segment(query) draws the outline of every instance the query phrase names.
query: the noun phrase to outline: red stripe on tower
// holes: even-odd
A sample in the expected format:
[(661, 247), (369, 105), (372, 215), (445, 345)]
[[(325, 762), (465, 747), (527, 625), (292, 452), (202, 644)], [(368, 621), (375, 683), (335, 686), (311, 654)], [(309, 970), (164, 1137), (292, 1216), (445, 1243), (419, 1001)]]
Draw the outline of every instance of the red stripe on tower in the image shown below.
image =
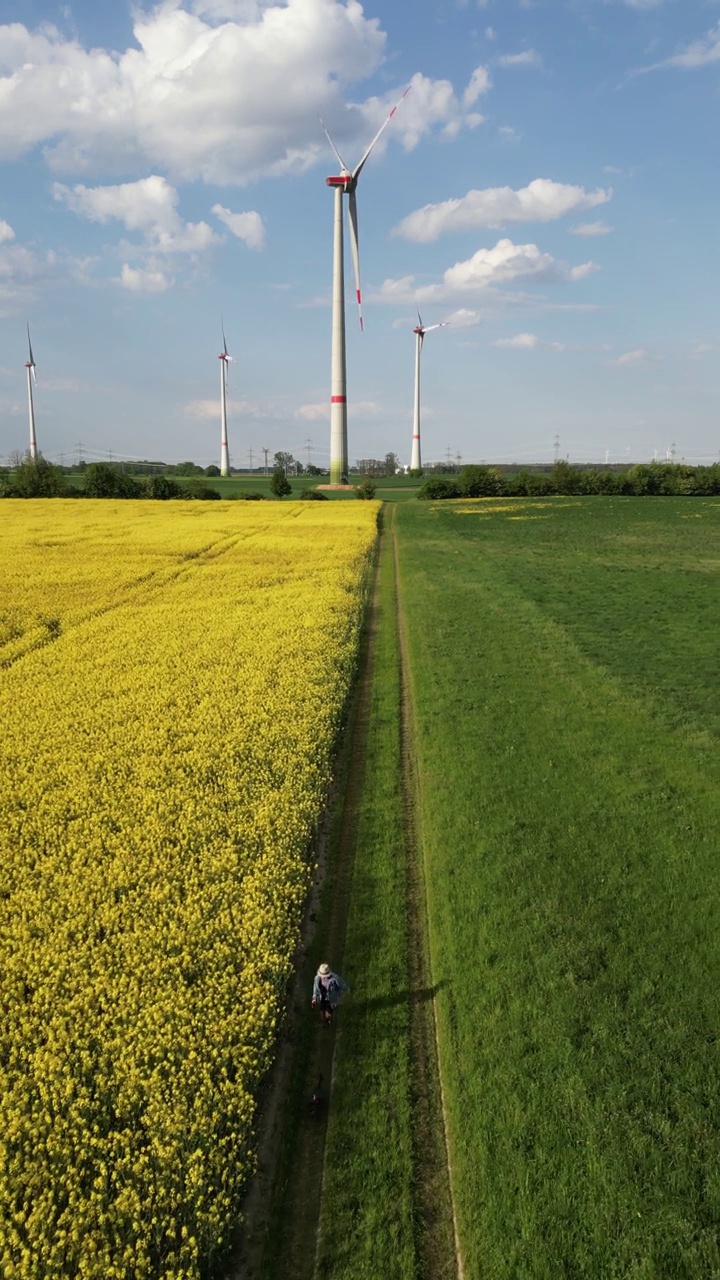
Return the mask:
[(346, 396), (333, 395), (331, 398), (331, 403), (346, 403)]

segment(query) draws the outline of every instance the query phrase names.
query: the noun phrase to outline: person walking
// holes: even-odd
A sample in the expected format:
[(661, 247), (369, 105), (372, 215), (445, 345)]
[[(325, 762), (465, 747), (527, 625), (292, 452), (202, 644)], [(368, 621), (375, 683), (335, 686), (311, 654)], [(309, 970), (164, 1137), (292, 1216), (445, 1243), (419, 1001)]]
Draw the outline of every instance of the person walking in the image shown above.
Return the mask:
[(316, 972), (313, 984), (312, 1003), (312, 1008), (320, 1007), (322, 1022), (329, 1027), (332, 1023), (332, 1016), (344, 996), (350, 989), (341, 977), (332, 971), (327, 963), (323, 962)]

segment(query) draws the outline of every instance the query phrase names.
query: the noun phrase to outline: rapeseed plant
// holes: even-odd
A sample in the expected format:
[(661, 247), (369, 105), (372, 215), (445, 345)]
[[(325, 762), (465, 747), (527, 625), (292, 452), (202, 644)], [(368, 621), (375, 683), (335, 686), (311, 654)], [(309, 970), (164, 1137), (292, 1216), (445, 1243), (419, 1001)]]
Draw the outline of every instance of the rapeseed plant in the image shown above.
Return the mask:
[(377, 508), (369, 504), (287, 505), (262, 510), (219, 504), (190, 517), (183, 506), (93, 502), (13, 503), (0, 548), (9, 565), (4, 608), (14, 621), (0, 655), (0, 716), (0, 1003), (0, 1266), (8, 1280), (49, 1280), (60, 1277), (193, 1280), (225, 1250), (244, 1186), (253, 1168), (253, 1124), (258, 1086), (270, 1063), (312, 864), (308, 855), (331, 778), (334, 744), (354, 666)]

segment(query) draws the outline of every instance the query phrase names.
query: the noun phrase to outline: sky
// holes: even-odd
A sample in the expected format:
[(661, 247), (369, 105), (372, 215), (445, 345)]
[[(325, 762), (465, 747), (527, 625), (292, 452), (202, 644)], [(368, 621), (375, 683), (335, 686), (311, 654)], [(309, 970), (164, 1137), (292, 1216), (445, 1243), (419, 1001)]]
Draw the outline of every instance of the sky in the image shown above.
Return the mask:
[(426, 337), (422, 355), (422, 460), (628, 462), (670, 458), (708, 464), (720, 458), (719, 174), (720, 0), (366, 0), (175, 0), (144, 8), (116, 0), (4, 0), (0, 30), (0, 460), (28, 447), (26, 324), (30, 328), (37, 379), (35, 406), (39, 449), (51, 460), (143, 458), (210, 463), (220, 461), (220, 361), (223, 324), (230, 353), (229, 428), (231, 464), (244, 468), (279, 450), (328, 466), (333, 197), (324, 180), (339, 170), (319, 119), (352, 170), (396, 100), (411, 86), (360, 175), (357, 195), (365, 326), (360, 333), (350, 259), (346, 265), (349, 458), (410, 457), (417, 311), (425, 325), (447, 324)]

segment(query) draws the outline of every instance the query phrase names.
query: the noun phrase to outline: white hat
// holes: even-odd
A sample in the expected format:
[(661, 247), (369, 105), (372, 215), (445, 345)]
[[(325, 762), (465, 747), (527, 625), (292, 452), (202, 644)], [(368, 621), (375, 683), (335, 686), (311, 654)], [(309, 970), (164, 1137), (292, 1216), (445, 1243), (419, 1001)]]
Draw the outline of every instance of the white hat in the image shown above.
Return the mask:
[(327, 963), (323, 963), (319, 965), (318, 973), (323, 976), (327, 976), (331, 972), (330, 967)]

